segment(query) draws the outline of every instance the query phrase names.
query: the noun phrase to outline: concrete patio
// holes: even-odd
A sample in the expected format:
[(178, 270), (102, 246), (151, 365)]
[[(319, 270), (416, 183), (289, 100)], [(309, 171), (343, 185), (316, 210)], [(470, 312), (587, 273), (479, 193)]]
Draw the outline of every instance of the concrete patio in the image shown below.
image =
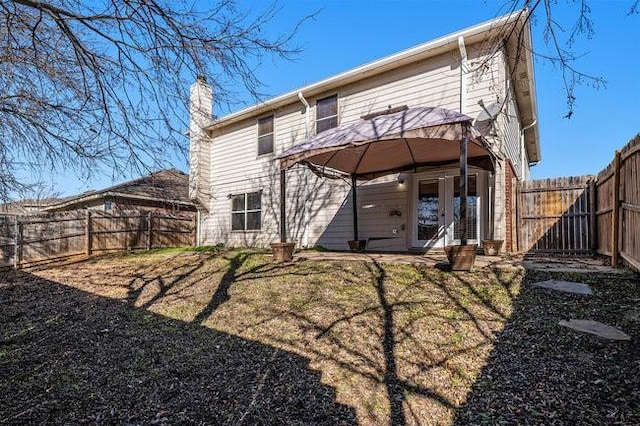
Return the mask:
[[(449, 265), (445, 253), (430, 253), (426, 254), (412, 253), (391, 253), (369, 252), (358, 253), (346, 252), (333, 252), (329, 251), (325, 252), (307, 251), (302, 250), (294, 254), (294, 261), (305, 260), (336, 260), (373, 261), (381, 263), (410, 264), (430, 266), (435, 267)], [(475, 267), (483, 268), (488, 267), (519, 267), (522, 263), (522, 257), (500, 256), (492, 256), (476, 255)]]
[[(493, 256), (477, 255), (475, 261), (474, 268), (522, 268), (554, 272), (601, 273), (619, 274), (629, 273), (626, 268), (614, 268), (607, 264), (604, 258), (556, 256), (534, 256), (512, 255)], [(345, 260), (378, 262), (382, 263), (411, 264), (447, 268), (448, 262), (445, 253), (392, 253), (366, 252), (360, 253), (324, 251), (309, 251), (303, 250), (294, 253), (294, 261), (310, 260), (319, 261), (341, 261)]]

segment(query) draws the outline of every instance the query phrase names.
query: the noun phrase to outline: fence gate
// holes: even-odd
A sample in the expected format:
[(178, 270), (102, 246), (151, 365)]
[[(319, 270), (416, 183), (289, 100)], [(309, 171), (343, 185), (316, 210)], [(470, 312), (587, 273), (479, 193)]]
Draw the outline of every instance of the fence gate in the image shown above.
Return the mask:
[(528, 181), (518, 183), (517, 235), (519, 252), (528, 253), (590, 254), (595, 252), (596, 247), (595, 216), (596, 211), (595, 202), (595, 176), (582, 176)]

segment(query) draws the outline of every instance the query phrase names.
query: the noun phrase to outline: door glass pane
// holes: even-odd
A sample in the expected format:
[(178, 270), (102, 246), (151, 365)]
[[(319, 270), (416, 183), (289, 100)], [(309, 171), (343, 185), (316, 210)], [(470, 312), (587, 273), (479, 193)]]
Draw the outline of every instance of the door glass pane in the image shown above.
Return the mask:
[[(477, 221), (478, 207), (477, 175), (468, 176), (467, 203), (467, 239), (476, 240), (478, 237)], [(454, 239), (461, 239), (460, 222), (460, 177), (456, 176), (454, 179), (454, 197), (453, 201), (454, 205)]]
[(417, 225), (418, 229), (418, 240), (422, 241), (435, 239), (438, 235), (439, 225), (439, 200), (438, 179), (431, 179), (419, 181), (418, 196), (418, 221)]

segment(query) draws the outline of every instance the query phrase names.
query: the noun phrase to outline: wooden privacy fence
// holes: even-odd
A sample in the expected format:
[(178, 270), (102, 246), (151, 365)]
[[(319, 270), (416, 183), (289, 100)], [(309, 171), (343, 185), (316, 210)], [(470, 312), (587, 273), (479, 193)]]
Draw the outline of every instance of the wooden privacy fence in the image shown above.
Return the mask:
[(597, 228), (599, 245), (596, 251), (600, 254), (611, 256), (613, 265), (617, 265), (620, 257), (637, 270), (640, 270), (640, 135), (636, 135), (625, 147), (615, 153), (614, 160), (598, 175), (597, 192), (598, 201), (597, 212)]
[(195, 244), (196, 225), (193, 217), (164, 215), (137, 212), (122, 214), (110, 214), (99, 211), (85, 210), (50, 214), (45, 216), (0, 216), (0, 267), (13, 267), (82, 254), (87, 255), (106, 251), (191, 246)]
[(640, 134), (615, 154), (614, 159), (597, 177), (589, 176), (562, 178), (522, 182), (518, 184), (517, 231), (518, 248), (520, 252), (531, 253), (590, 254), (598, 253), (611, 257), (613, 265), (617, 265), (620, 258), (635, 269), (640, 271)]
[(519, 250), (523, 252), (573, 254), (586, 254), (593, 253), (595, 246), (594, 232), (595, 220), (594, 208), (595, 176), (582, 176), (529, 181), (521, 182), (518, 187), (518, 242)]

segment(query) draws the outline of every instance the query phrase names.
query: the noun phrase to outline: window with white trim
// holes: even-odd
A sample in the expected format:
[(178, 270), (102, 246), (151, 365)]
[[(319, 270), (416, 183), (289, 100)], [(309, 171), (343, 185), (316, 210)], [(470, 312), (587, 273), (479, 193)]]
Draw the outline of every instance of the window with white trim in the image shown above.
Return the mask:
[(334, 95), (318, 100), (316, 104), (316, 133), (320, 133), (331, 128), (337, 127), (338, 123), (338, 95)]
[(274, 117), (272, 114), (271, 116), (265, 117), (258, 120), (258, 155), (263, 155), (268, 154), (273, 152), (274, 140)]
[(252, 192), (254, 193), (237, 194), (231, 196), (232, 207), (231, 218), (231, 227), (232, 231), (252, 231), (261, 229), (261, 198), (262, 192)]

